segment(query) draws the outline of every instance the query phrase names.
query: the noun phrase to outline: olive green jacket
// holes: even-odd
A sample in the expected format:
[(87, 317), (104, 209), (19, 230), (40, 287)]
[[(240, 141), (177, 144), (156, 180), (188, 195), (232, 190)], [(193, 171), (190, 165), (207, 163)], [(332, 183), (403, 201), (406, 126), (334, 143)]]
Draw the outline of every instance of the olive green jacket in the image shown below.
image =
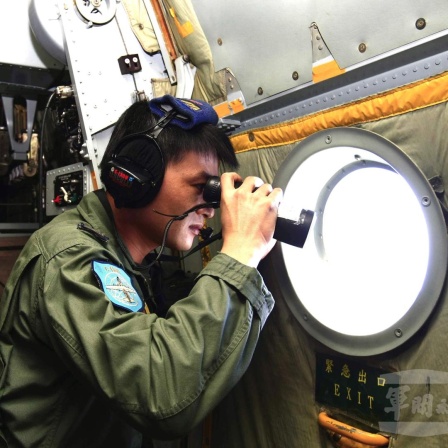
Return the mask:
[[(116, 234), (112, 220), (96, 194), (92, 193), (85, 196), (77, 208), (63, 213), (33, 234), (16, 263), (0, 302), (0, 446), (46, 447), (128, 447), (140, 445), (139, 438), (176, 438), (186, 433), (202, 420), (239, 380), (251, 360), (261, 328), (275, 303), (257, 270), (243, 265), (224, 254), (218, 254), (199, 275), (190, 294), (170, 308), (165, 318), (120, 306), (118, 294), (129, 291), (133, 294), (129, 301), (139, 304), (140, 299), (150, 302), (151, 292), (140, 266), (135, 265), (125, 247)], [(95, 264), (129, 276), (127, 287), (113, 289), (105, 274), (98, 274)]]

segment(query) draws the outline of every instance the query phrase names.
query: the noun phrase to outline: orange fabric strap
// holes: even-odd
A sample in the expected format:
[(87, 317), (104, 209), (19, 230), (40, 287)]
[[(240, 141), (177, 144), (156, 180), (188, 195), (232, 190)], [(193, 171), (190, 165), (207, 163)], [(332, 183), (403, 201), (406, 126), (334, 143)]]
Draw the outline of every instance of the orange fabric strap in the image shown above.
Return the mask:
[(380, 434), (376, 434), (364, 431), (347, 424), (343, 423), (328, 416), (326, 412), (321, 412), (318, 417), (319, 425), (334, 433), (341, 435), (342, 438), (347, 439), (346, 445), (350, 446), (349, 440), (356, 442), (359, 444), (367, 445), (369, 447), (386, 447), (389, 443), (389, 438), (386, 437)]
[(232, 136), (231, 140), (236, 152), (239, 153), (269, 147), (282, 146), (298, 142), (318, 131), (325, 129), (342, 126), (348, 126), (395, 116), (444, 102), (448, 101), (448, 72), (433, 77), (406, 85), (396, 89), (340, 106), (275, 125), (255, 129)]

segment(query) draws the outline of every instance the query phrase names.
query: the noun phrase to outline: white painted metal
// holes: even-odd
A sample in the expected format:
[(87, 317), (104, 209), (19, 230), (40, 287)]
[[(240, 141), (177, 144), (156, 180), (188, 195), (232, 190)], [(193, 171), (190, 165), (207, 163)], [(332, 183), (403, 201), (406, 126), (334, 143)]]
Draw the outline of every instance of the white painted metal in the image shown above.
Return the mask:
[(181, 98), (191, 98), (194, 86), (194, 79), (197, 69), (188, 62), (187, 63), (182, 55), (175, 60), (175, 65), (177, 77), (176, 97)]
[(63, 65), (66, 65), (66, 57), (64, 47), (63, 32), (57, 0), (29, 0), (29, 11), (28, 16), (29, 20), (29, 24), (33, 33), (37, 40), (47, 52), (50, 55)]
[[(238, 81), (247, 103), (250, 104), (275, 94), (295, 87), (311, 80), (311, 50), (309, 26), (311, 21), (309, 11), (313, 10), (314, 1), (310, 0), (296, 1), (298, 0), (263, 0), (263, 2), (252, 0), (227, 0), (223, 1), (191, 0), (197, 15), (211, 48), (216, 70), (230, 68)], [(298, 81), (293, 78), (294, 71), (299, 74)]]
[[(205, 0), (191, 0), (210, 45), (216, 69), (230, 68), (238, 81), (248, 105), (256, 103), (283, 92), (304, 86), (312, 80), (312, 52), (310, 26), (315, 22), (331, 53), (341, 68), (352, 68), (399, 52), (448, 33), (448, 2), (444, 0), (398, 0), (393, 2), (386, 0), (345, 0), (334, 2), (327, 0), (265, 0), (261, 2), (253, 0), (217, 0), (212, 2)], [(416, 25), (418, 19), (424, 19), (425, 27), (419, 30)], [(299, 76), (296, 81), (292, 76), (296, 70)], [(360, 44), (365, 44), (365, 52), (360, 51)]]
[[(83, 20), (78, 13), (75, 5), (63, 0), (59, 0), (59, 5), (65, 39), (65, 47), (69, 68), (88, 151), (96, 177), (99, 178), (98, 166), (104, 153), (107, 138), (98, 135), (104, 131), (107, 137), (110, 135), (110, 129), (119, 117), (136, 99), (138, 93), (149, 98), (152, 98), (151, 78), (166, 78), (164, 63), (159, 55), (150, 56), (144, 52), (130, 27), (126, 13), (121, 3), (117, 3), (116, 16), (106, 24), (96, 26)], [(119, 57), (132, 54), (137, 54), (143, 70), (133, 74), (122, 74), (118, 62)]]
[[(416, 44), (421, 40), (448, 33), (448, 2), (444, 0), (407, 0), (381, 1), (369, 0), (361, 2), (354, 0), (341, 0), (336, 3), (325, 0), (316, 0), (315, 19), (323, 38), (334, 58), (342, 68), (348, 67), (381, 55), (403, 49)], [(416, 24), (419, 19), (424, 19), (425, 25), (423, 29), (418, 29)], [(363, 42), (366, 47), (365, 52), (360, 52), (359, 47)]]
[(29, 0), (16, 0), (7, 2), (3, 0), (0, 6), (1, 10), (0, 15), (0, 36), (2, 40), (0, 47), (0, 63), (42, 69), (46, 69), (53, 68), (58, 70), (64, 67), (62, 64), (46, 52), (36, 39), (31, 31), (28, 16)]

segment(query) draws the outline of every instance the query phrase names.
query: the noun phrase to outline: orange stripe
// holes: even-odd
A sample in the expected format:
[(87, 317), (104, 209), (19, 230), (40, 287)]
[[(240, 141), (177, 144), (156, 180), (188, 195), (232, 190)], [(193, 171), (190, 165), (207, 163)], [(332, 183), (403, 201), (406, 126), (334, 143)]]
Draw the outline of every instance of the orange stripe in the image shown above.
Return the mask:
[(340, 68), (334, 59), (331, 61), (319, 64), (318, 62), (313, 64), (312, 69), (312, 78), (314, 83), (315, 83), (337, 76), (341, 74), (345, 73), (345, 70)]
[(174, 20), (174, 22), (178, 31), (180, 36), (183, 38), (189, 37), (188, 36), (195, 31), (192, 24), (190, 21), (187, 21), (183, 24), (181, 24), (177, 17), (174, 9), (170, 7), (170, 13)]
[(389, 438), (386, 437), (380, 434), (376, 434), (367, 432), (341, 422), (330, 417), (325, 412), (321, 412), (318, 417), (319, 425), (331, 431), (363, 444), (376, 447), (383, 447), (389, 444)]
[(226, 117), (233, 114), (240, 112), (245, 109), (244, 104), (242, 97), (241, 99), (238, 99), (230, 101), (220, 103), (214, 106), (213, 106), (219, 118)]
[(297, 142), (320, 130), (336, 127), (353, 125), (395, 116), (448, 101), (448, 71), (440, 75), (410, 84), (396, 89), (347, 104), (279, 124), (251, 130), (232, 136), (231, 140), (236, 153), (244, 152), (269, 147), (282, 146)]
[(167, 24), (160, 5), (158, 0), (150, 0), (162, 33), (164, 42), (170, 56), (172, 60), (175, 60), (177, 56), (177, 52)]

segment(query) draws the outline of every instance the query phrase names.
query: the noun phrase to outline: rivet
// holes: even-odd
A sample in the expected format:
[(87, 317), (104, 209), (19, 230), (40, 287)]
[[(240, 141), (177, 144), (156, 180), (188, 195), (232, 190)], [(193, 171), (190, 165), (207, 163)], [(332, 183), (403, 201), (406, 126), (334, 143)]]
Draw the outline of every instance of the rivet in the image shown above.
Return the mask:
[(360, 45), (359, 43), (358, 49), (360, 53), (364, 53), (366, 51), (367, 47), (365, 43), (361, 43)]
[(297, 71), (294, 71), (292, 75), (293, 80), (297, 80), (299, 79), (299, 75)]
[(253, 132), (249, 132), (248, 135), (249, 141), (253, 142), (255, 139), (254, 133)]
[(257, 91), (258, 94), (261, 95), (263, 94), (263, 90), (262, 87), (259, 87)]
[(222, 44), (223, 43), (221, 38), (219, 38), (218, 37), (217, 42), (220, 47)]
[(422, 30), (423, 29), (426, 27), (426, 20), (424, 18), (420, 18), (416, 21), (415, 25), (418, 30)]

